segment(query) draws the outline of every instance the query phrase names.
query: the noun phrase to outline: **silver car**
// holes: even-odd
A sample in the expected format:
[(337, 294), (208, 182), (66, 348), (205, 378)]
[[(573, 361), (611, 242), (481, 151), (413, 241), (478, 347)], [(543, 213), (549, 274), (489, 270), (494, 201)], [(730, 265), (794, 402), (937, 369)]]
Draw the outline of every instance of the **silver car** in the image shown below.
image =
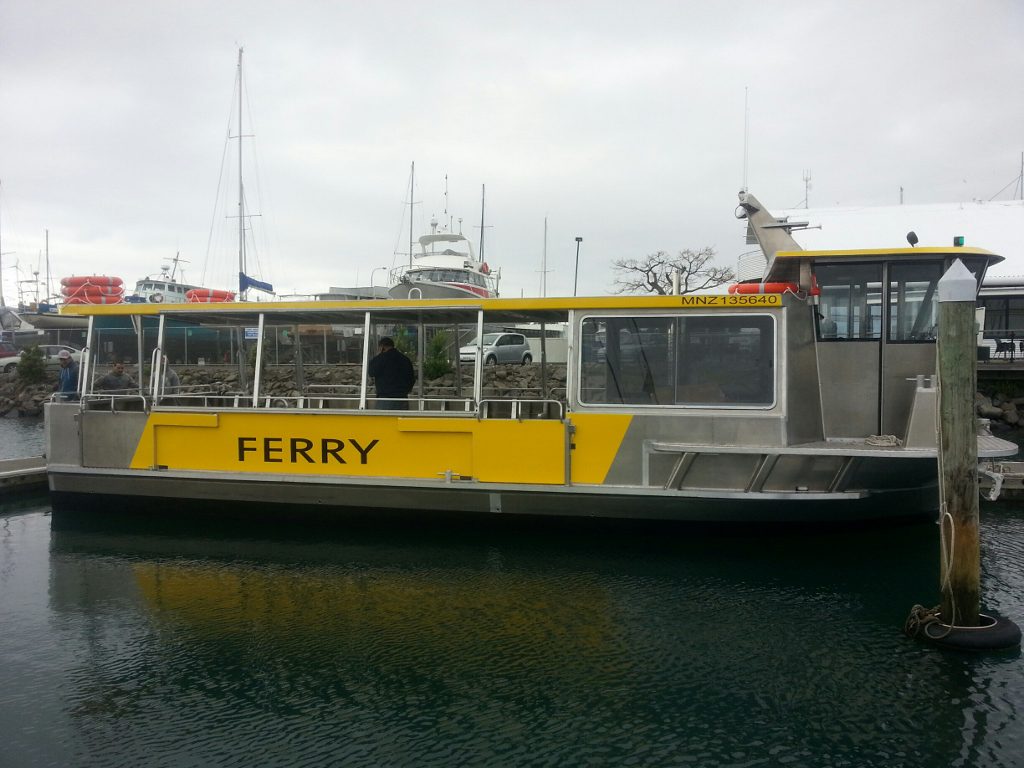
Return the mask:
[[(532, 362), (532, 355), (526, 337), (519, 333), (501, 332), (483, 334), (482, 354), (484, 363), (490, 365), (500, 363), (527, 364)], [(460, 361), (470, 363), (474, 361), (479, 340), (475, 339), (467, 345), (460, 348)]]
[[(72, 359), (77, 362), (81, 362), (81, 351), (72, 347), (64, 345), (38, 345), (43, 355), (43, 361), (46, 368), (52, 372), (60, 368), (60, 364), (58, 355), (61, 350), (67, 350), (71, 355)], [(18, 364), (21, 360), (20, 351), (17, 355), (0, 358), (0, 371), (6, 373), (10, 373), (16, 370)]]

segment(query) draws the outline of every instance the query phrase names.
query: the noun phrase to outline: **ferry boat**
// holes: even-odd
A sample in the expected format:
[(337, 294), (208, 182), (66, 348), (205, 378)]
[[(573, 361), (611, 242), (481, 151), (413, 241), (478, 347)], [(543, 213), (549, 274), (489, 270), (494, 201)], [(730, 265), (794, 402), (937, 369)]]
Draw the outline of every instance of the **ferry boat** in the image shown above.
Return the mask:
[[(957, 258), (981, 280), (997, 255), (971, 246), (804, 252), (752, 195), (743, 194), (740, 209), (768, 257), (764, 276), (727, 294), (519, 299), (435, 299), (159, 305), (149, 304), (75, 307), (90, 319), (79, 402), (51, 402), (46, 407), (48, 475), (55, 510), (124, 509), (145, 514), (163, 504), (319, 509), (344, 514), (401, 510), (434, 513), (572, 516), (713, 522), (838, 522), (933, 516), (937, 509), (936, 282)], [(234, 339), (233, 373), (216, 387), (184, 386), (173, 394), (163, 390), (165, 356), (176, 359), (175, 345), (208, 343)], [(487, 366), (480, 353), (469, 363), (459, 362), (458, 338), (494, 325), (537, 328), (541, 354), (525, 366)], [(413, 357), (418, 379), (405, 410), (382, 410), (366, 370), (381, 337), (390, 336)], [(105, 372), (98, 352), (126, 343), (150, 363), (134, 370), (139, 389), (126, 393), (97, 392), (92, 383)], [(332, 366), (304, 362), (302, 348), (281, 349), (309, 328), (319, 329), (325, 347), (345, 344), (350, 354)], [(984, 433), (977, 437), (981, 461), (1012, 455), (1017, 446)], [(566, 363), (547, 359), (547, 328), (565, 329)], [(451, 373), (430, 372), (446, 350)]]

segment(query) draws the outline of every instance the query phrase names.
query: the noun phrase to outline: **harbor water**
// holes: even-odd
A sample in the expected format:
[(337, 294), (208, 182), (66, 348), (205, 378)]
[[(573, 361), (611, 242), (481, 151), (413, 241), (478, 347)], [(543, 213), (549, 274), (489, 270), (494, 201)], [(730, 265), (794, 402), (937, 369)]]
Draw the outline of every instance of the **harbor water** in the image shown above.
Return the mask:
[[(938, 529), (932, 524), (835, 530), (711, 530), (680, 526), (651, 531), (601, 526), (416, 525), (383, 528), (203, 520), (124, 520), (53, 514), (45, 495), (0, 502), (0, 766), (1016, 766), (1024, 753), (1024, 666), (1018, 651), (977, 656), (942, 651), (905, 638), (899, 631), (913, 603), (938, 603)], [(1024, 507), (1007, 504), (982, 507), (983, 606), (1024, 624)], [(31, 419), (0, 419), (3, 458), (40, 452), (42, 425)]]

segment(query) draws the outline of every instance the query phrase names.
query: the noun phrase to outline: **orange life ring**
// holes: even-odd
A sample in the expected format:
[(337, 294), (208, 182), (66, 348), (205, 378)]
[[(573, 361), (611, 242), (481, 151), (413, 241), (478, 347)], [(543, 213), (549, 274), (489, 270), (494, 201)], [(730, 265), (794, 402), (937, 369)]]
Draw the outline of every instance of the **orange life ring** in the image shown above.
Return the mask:
[(235, 296), (234, 292), (218, 289), (197, 288), (186, 291), (185, 298), (187, 303), (213, 303), (230, 302), (234, 300)]
[(123, 286), (109, 285), (82, 284), (74, 286), (62, 286), (61, 291), (62, 295), (66, 297), (77, 296), (122, 296), (124, 292)]
[[(769, 283), (738, 283), (730, 285), (728, 289), (728, 294), (738, 294), (742, 295), (759, 294), (776, 294), (793, 293), (797, 294), (801, 293), (800, 286), (796, 283), (773, 282)], [(820, 289), (815, 282), (808, 294), (811, 295), (820, 295)]]
[(61, 278), (61, 286), (70, 287), (85, 285), (102, 286), (123, 286), (123, 281), (120, 277), (110, 276), (72, 276)]
[(64, 303), (69, 305), (88, 304), (116, 304), (123, 303), (123, 297), (119, 295), (115, 296), (86, 295), (84, 296), (74, 296), (65, 299)]

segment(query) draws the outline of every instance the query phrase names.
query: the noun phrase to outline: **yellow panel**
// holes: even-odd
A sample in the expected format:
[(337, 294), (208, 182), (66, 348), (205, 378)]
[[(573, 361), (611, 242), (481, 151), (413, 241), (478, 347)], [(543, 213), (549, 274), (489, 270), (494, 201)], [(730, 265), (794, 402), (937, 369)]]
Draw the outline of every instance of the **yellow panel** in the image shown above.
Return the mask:
[(157, 466), (186, 470), (437, 479), (447, 472), (488, 482), (560, 484), (565, 482), (565, 426), (561, 421), (533, 420), (479, 420), (468, 418), (424, 418), (361, 414), (357, 415), (254, 413), (233, 411), (216, 414), (161, 413), (150, 417), (130, 466), (136, 470)]
[(474, 463), (477, 479), (486, 482), (562, 484), (566, 481), (565, 465), (566, 453), (565, 425), (560, 421), (539, 420), (533, 421), (492, 420), (479, 422), (480, 427), (474, 441)]
[(573, 413), (571, 420), (576, 429), (572, 441), (575, 447), (572, 453), (572, 483), (595, 484), (603, 483), (616, 455), (619, 450), (632, 419), (630, 415), (614, 414), (597, 414)]
[(131, 464), (132, 468), (147, 468), (157, 465), (174, 469), (358, 476), (393, 476), (435, 478), (447, 470), (472, 476), (472, 435), (460, 429), (431, 433), (427, 445), (420, 434), (405, 435), (400, 430), (401, 418), (386, 416), (310, 414), (273, 414), (232, 411), (219, 413), (219, 424), (214, 430), (204, 425), (193, 425), (190, 414), (160, 414), (159, 423), (151, 416)]

